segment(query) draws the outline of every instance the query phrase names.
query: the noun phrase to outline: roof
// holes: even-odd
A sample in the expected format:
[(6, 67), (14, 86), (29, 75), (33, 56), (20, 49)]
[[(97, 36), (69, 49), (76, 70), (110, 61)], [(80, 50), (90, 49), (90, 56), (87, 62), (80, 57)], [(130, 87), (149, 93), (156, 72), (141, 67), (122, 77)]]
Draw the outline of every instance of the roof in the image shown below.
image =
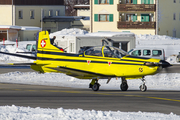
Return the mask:
[(106, 31), (102, 32), (97, 32), (86, 34), (86, 36), (90, 36), (103, 37), (135, 37), (135, 34), (130, 32), (115, 32)]
[(12, 29), (21, 30), (21, 27), (20, 26), (16, 26), (6, 25), (0, 25), (0, 29)]
[(4, 25), (0, 25), (0, 29), (7, 29), (5, 30), (10, 29), (23, 30), (33, 31), (34, 30), (39, 30), (37, 31), (41, 30), (41, 28), (32, 26), (18, 26)]
[(75, 4), (74, 9), (90, 9), (90, 5), (76, 5)]
[(11, 4), (16, 5), (64, 5), (64, 0), (0, 0), (0, 5), (13, 5)]
[(37, 30), (35, 31), (40, 31), (42, 29), (40, 27), (28, 26), (21, 26), (21, 30), (28, 31), (32, 31)]
[(86, 18), (83, 16), (54, 16), (52, 17), (47, 17), (43, 18), (43, 22), (70, 22), (82, 19)]

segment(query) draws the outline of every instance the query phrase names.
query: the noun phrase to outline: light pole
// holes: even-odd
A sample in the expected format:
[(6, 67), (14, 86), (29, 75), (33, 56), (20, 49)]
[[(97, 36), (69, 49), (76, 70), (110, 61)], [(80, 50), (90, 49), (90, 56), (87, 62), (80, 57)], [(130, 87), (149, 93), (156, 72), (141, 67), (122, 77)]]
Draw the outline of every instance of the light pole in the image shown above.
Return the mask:
[(12, 27), (13, 25), (13, 0), (12, 1)]

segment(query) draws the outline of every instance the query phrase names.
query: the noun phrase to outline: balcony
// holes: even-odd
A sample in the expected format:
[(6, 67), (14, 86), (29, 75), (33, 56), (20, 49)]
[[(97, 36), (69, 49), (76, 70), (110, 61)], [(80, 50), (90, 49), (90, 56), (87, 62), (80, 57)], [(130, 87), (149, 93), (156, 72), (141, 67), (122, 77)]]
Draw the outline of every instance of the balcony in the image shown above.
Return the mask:
[(155, 29), (156, 27), (156, 22), (131, 22), (121, 21), (123, 22), (119, 21), (118, 20), (117, 27), (119, 29)]
[(118, 11), (156, 11), (156, 5), (154, 4), (118, 4), (117, 7)]

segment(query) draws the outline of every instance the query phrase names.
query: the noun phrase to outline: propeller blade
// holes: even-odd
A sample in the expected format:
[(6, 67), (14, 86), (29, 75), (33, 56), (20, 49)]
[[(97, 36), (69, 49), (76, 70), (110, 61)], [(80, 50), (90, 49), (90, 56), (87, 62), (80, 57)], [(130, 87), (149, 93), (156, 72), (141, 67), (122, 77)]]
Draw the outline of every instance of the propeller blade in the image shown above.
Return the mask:
[(158, 73), (180, 73), (180, 64), (174, 64), (169, 67), (166, 67), (159, 71)]

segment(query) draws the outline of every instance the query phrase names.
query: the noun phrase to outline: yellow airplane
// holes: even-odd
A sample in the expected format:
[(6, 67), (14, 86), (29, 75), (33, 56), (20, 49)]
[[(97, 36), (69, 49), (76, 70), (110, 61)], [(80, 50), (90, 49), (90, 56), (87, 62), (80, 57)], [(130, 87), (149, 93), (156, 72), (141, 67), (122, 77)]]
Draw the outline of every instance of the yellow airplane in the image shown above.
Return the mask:
[(37, 53), (35, 57), (17, 54), (1, 52), (0, 53), (10, 55), (26, 58), (32, 59), (36, 60), (32, 63), (13, 63), (10, 65), (21, 65), (26, 64), (31, 65), (32, 69), (41, 73), (45, 73), (52, 72), (61, 73), (81, 79), (92, 79), (91, 83), (89, 84), (89, 88), (92, 88), (93, 91), (98, 91), (100, 86), (98, 82), (99, 79), (107, 79), (107, 84), (113, 78), (121, 78), (122, 82), (120, 86), (122, 91), (126, 91), (128, 88), (127, 79), (135, 79), (139, 78), (142, 80), (142, 84), (140, 87), (141, 92), (147, 90), (145, 83), (145, 76), (149, 75), (153, 75), (159, 72), (163, 68), (171, 66), (169, 63), (163, 60), (150, 58), (145, 58), (133, 56), (128, 55), (126, 52), (118, 48), (110, 46), (101, 46), (93, 47), (87, 50), (83, 53), (77, 54), (66, 53), (61, 49), (56, 46), (52, 45), (50, 41), (49, 34), (47, 31), (42, 31), (38, 33), (38, 39), (36, 45), (37, 49)]

